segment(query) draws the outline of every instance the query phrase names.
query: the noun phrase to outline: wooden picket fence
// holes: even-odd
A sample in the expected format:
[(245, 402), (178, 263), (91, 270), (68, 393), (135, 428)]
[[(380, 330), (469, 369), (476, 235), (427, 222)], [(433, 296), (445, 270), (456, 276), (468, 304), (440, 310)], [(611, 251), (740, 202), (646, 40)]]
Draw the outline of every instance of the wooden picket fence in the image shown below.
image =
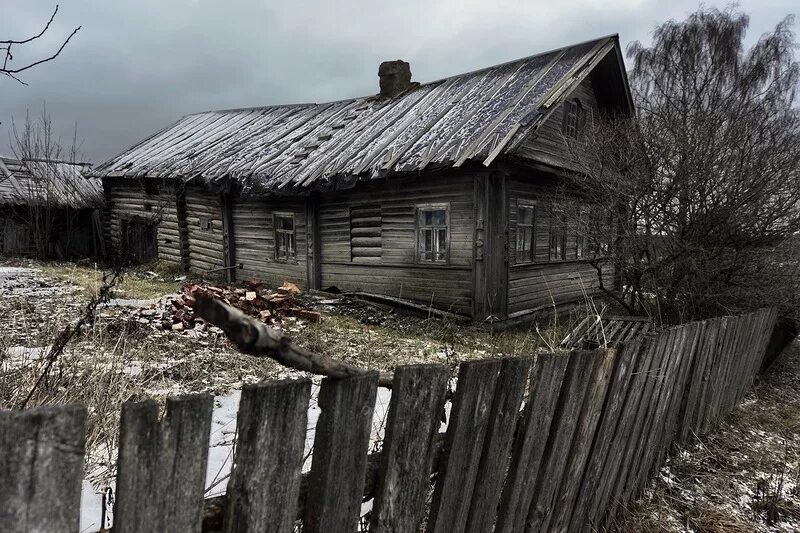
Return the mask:
[[(368, 530), (383, 532), (435, 532), (604, 531), (621, 509), (634, 498), (663, 461), (672, 443), (709, 430), (742, 399), (757, 371), (778, 314), (771, 308), (736, 317), (726, 317), (682, 325), (612, 349), (465, 362), (461, 363), (446, 432), (439, 435), (449, 371), (438, 365), (407, 365), (396, 369), (382, 452), (367, 455), (378, 375), (370, 374), (343, 380), (323, 379), (318, 400), (320, 408), (310, 474), (301, 474), (311, 384), (309, 380), (271, 381), (243, 388), (238, 416), (238, 437), (221, 528), (225, 531), (289, 532), (301, 528), (304, 533), (356, 531), (365, 492), (374, 497)], [(200, 532), (213, 397), (203, 394), (169, 398), (163, 420), (154, 401), (127, 403), (122, 410), (114, 530), (120, 532)], [(84, 407), (67, 406), (0, 412), (0, 521), (7, 532), (71, 532), (78, 531), (86, 414)]]

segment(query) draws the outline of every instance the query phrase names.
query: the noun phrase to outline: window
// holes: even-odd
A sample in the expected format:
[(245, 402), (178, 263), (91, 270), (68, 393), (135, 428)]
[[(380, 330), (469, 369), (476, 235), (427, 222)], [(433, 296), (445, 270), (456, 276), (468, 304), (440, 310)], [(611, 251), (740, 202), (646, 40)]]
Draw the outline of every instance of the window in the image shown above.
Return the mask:
[(564, 226), (563, 213), (556, 209), (552, 209), (551, 214), (550, 239), (550, 248), (549, 255), (551, 261), (556, 260), (562, 260), (566, 259), (566, 232)]
[(535, 255), (535, 205), (518, 201), (517, 224), (516, 262), (520, 263), (533, 262)]
[(380, 205), (350, 207), (350, 228), (351, 262), (379, 262), (382, 254), (381, 209)]
[(275, 213), (273, 218), (275, 237), (275, 258), (279, 261), (287, 261), (296, 259), (295, 221), (294, 214), (288, 213)]
[(426, 206), (417, 208), (418, 242), (418, 260), (422, 263), (447, 263), (449, 243), (449, 210), (447, 206)]
[(563, 105), (563, 119), (562, 132), (565, 137), (576, 139), (580, 136), (584, 129), (587, 118), (587, 112), (578, 99), (573, 100), (565, 101)]
[(200, 217), (199, 215), (199, 229), (203, 231), (211, 231), (212, 227), (212, 224), (211, 219), (209, 216), (205, 216), (201, 215)]

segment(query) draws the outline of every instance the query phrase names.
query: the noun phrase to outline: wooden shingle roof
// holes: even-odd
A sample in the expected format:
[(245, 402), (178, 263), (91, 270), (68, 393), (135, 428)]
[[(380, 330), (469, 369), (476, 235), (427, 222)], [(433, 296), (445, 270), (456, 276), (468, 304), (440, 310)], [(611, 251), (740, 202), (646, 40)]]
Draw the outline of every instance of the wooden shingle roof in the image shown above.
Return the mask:
[(244, 194), (291, 193), (312, 188), (333, 188), (335, 178), (366, 179), (429, 168), (457, 167), (471, 160), (490, 164), (495, 158), (511, 153), (541, 122), (546, 113), (574, 88), (604, 56), (613, 51), (619, 52), (617, 36), (610, 36), (422, 85), (415, 85), (395, 99), (373, 96), (320, 104), (302, 104), (207, 112), (189, 115), (94, 169), (94, 175), (102, 177), (197, 178), (214, 183), (232, 178)]
[(7, 157), (0, 157), (0, 205), (48, 205), (56, 207), (88, 208), (101, 206), (103, 202), (103, 193), (101, 179), (87, 177), (88, 164), (72, 163), (60, 161), (23, 160)]

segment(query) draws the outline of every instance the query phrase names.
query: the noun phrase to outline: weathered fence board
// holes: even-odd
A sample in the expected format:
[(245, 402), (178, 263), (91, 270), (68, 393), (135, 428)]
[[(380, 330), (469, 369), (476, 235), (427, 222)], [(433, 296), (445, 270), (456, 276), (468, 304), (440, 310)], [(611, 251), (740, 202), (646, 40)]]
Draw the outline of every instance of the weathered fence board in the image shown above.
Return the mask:
[(307, 424), (307, 413), (311, 389), (311, 380), (266, 382), (243, 387), (237, 423), (238, 438), (234, 456), (234, 464), (228, 486), (224, 531), (228, 533), (237, 532), (280, 532), (291, 531), (296, 520), (300, 481)]
[(488, 426), (497, 378), (502, 364), (501, 360), (468, 361), (461, 364), (442, 457), (440, 463), (427, 528), (428, 532), (461, 532), (465, 528), (484, 441)]
[(568, 355), (554, 354), (540, 354), (536, 358), (530, 380), (530, 394), (522, 416), (518, 434), (514, 444), (506, 481), (501, 497), (495, 531), (499, 533), (510, 533), (523, 530), (529, 509), (533, 500), (536, 482), (556, 408), (563, 380), (569, 360)]
[(449, 369), (440, 365), (411, 365), (398, 367), (395, 371), (392, 388), (392, 396), (388, 413), (385, 437), (382, 449), (377, 488), (372, 511), (370, 530), (377, 532), (418, 531), (423, 516), (425, 500), (428, 492), (435, 445), (444, 406)]
[(493, 528), (500, 494), (507, 469), (512, 441), (516, 428), (523, 396), (533, 360), (532, 358), (509, 358), (504, 360), (495, 389), (495, 394), (489, 419), (489, 426), (485, 439), (477, 474), (478, 483), (473, 493), (466, 529), (469, 533), (491, 532)]
[(78, 531), (80, 519), (80, 500), (86, 428), (86, 409), (82, 406), (72, 405), (60, 407), (43, 407), (22, 411), (0, 411), (0, 522), (4, 531), (24, 533), (52, 532), (57, 533)]
[(596, 437), (592, 446), (585, 472), (581, 480), (581, 485), (574, 502), (569, 527), (569, 531), (577, 531), (590, 525), (588, 517), (594, 497), (599, 492), (602, 481), (601, 475), (609, 455), (611, 444), (620, 422), (620, 416), (630, 389), (631, 381), (637, 365), (643, 341), (641, 339), (622, 346), (615, 360), (611, 382), (608, 389), (607, 397), (598, 426)]
[(534, 531), (547, 531), (547, 525), (551, 518), (556, 496), (568, 459), (568, 451), (577, 427), (584, 398), (589, 388), (592, 372), (596, 365), (596, 360), (604, 352), (601, 350), (596, 352), (573, 352), (566, 372), (546, 447), (540, 473), (538, 477), (533, 501), (526, 520), (526, 529)]
[(591, 449), (597, 427), (605, 405), (605, 400), (612, 373), (614, 362), (618, 354), (617, 350), (609, 349), (598, 353), (589, 381), (589, 385), (568, 457), (561, 484), (555, 500), (555, 506), (548, 527), (549, 531), (567, 531), (573, 508)]
[(645, 356), (648, 365), (642, 367), (641, 380), (637, 385), (639, 389), (625, 416), (627, 423), (625, 430), (619, 434), (617, 453), (615, 463), (616, 467), (613, 473), (613, 481), (603, 496), (603, 500), (597, 510), (604, 514), (604, 521), (608, 522), (615, 514), (621, 501), (627, 493), (626, 484), (630, 471), (635, 467), (634, 463), (639, 459), (642, 445), (641, 440), (647, 418), (647, 414), (653, 395), (653, 388), (661, 371), (661, 367), (667, 347), (667, 336), (663, 333), (654, 339)]
[(321, 411), (316, 427), (309, 490), (305, 506), (304, 533), (317, 533), (355, 530), (358, 521), (363, 491), (370, 431), (377, 390), (378, 372), (371, 372), (363, 375), (342, 379), (325, 378), (320, 389), (318, 404)]
[(149, 531), (195, 532), (200, 530), (213, 400), (207, 393), (167, 399), (165, 418), (159, 421), (158, 405), (152, 400), (124, 404), (122, 408), (114, 531), (119, 533)]

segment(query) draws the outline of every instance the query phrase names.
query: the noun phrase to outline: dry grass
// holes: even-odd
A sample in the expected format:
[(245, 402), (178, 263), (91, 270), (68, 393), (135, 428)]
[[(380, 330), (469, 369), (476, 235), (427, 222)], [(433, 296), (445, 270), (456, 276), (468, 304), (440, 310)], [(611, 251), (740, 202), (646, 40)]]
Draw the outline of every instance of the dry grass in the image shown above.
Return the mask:
[(617, 526), (618, 530), (627, 532), (650, 531), (677, 532), (681, 531), (738, 533), (792, 531), (800, 531), (800, 376), (800, 341), (795, 341), (781, 357), (774, 367), (763, 376), (741, 405), (716, 428), (712, 434), (695, 439), (684, 448), (676, 450), (642, 499), (634, 504), (629, 515)]

